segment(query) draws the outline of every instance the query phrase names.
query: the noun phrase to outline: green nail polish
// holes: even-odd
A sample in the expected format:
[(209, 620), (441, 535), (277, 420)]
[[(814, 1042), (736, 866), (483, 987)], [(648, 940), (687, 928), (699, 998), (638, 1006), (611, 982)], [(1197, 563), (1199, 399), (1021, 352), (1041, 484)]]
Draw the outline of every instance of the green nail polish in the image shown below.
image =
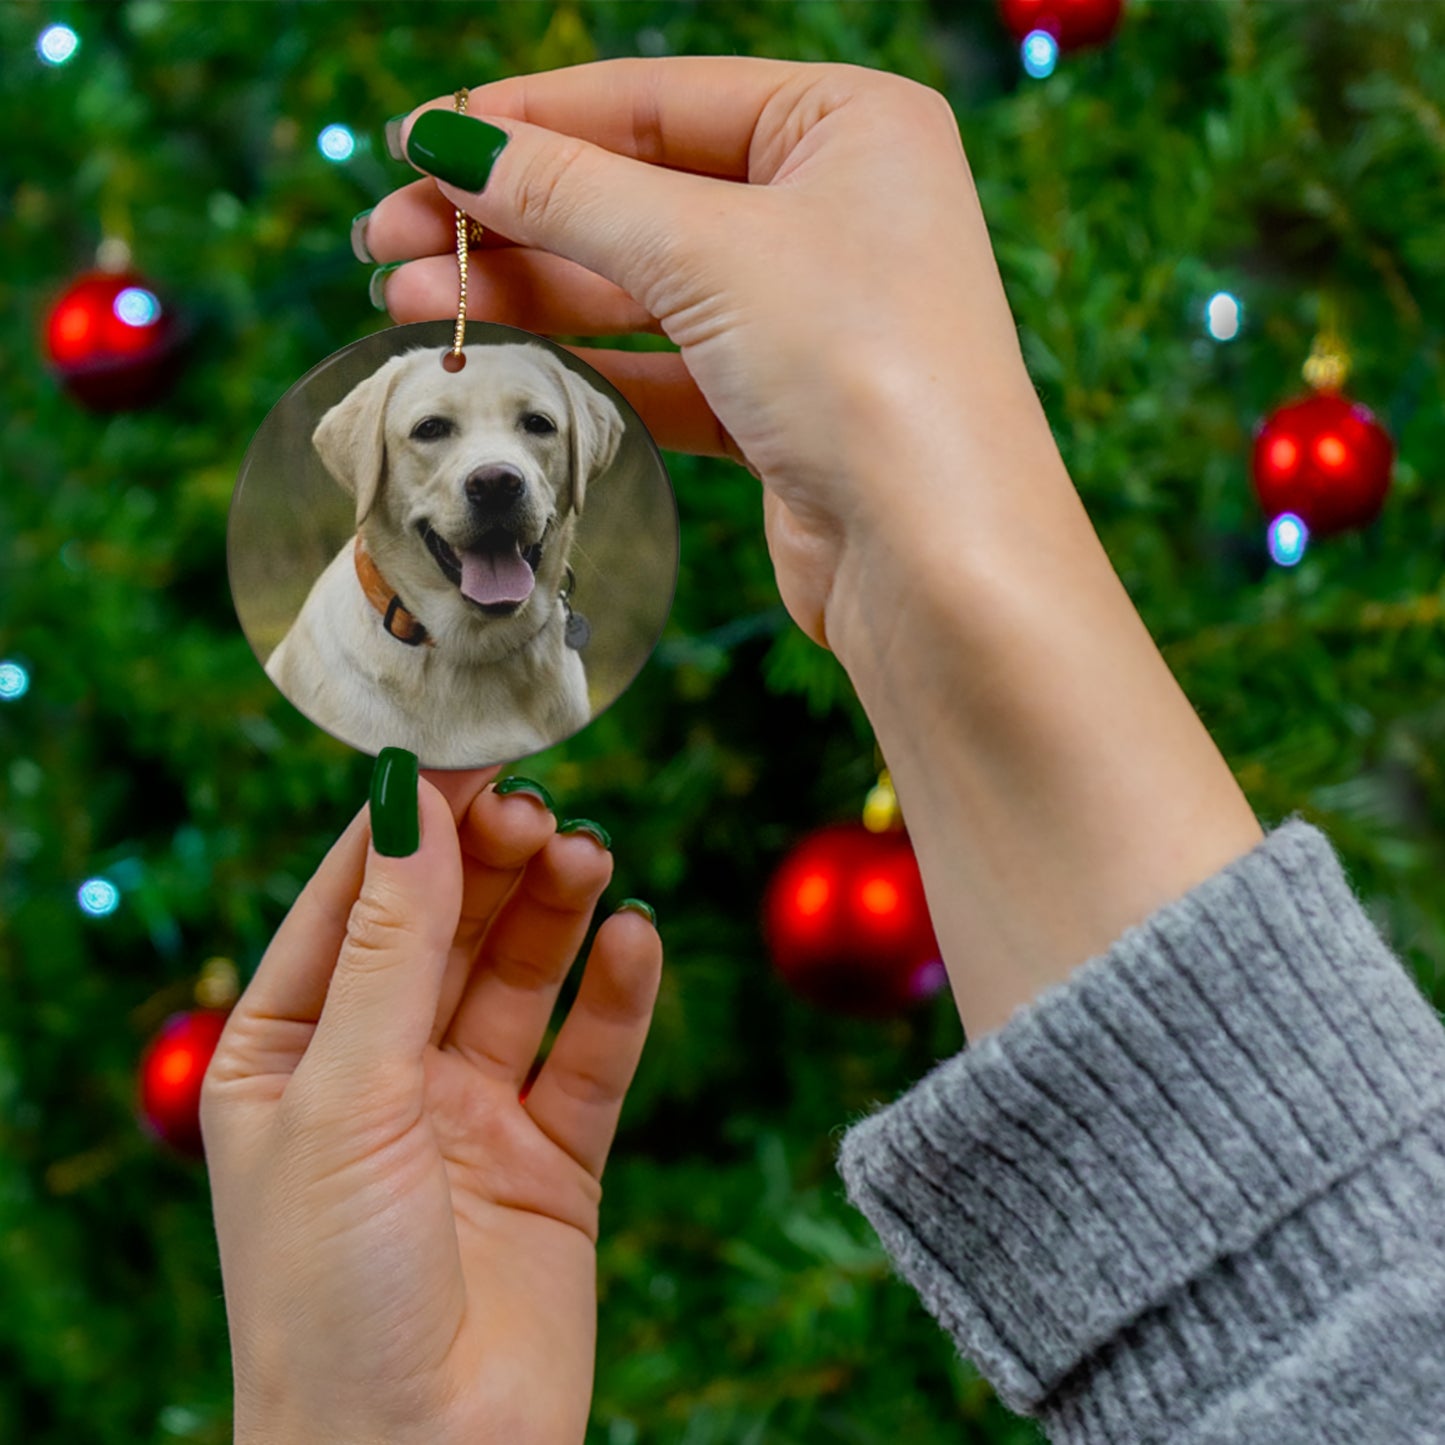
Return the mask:
[(384, 127), (384, 136), (386, 148), (392, 159), (399, 161), (405, 161), (402, 145), (401, 134), (402, 127), (410, 111), (388, 118)]
[(495, 784), (493, 791), (499, 795), (509, 795), (515, 793), (522, 793), (537, 797), (549, 811), (555, 812), (555, 803), (547, 789), (540, 783), (521, 776), (513, 775)]
[(589, 819), (571, 819), (560, 824), (557, 831), (562, 834), (584, 832), (590, 834), (604, 849), (611, 850), (610, 834), (599, 824)]
[(383, 311), (387, 309), (385, 297), (385, 284), (387, 275), (406, 262), (395, 262), (380, 266), (373, 272), (369, 282), (368, 292), (371, 302), (376, 309)]
[(366, 227), (373, 208), (369, 208), (357, 214), (351, 222), (350, 235), (350, 244), (356, 258), (363, 263), (375, 265), (377, 259), (370, 253), (366, 240)]
[(617, 912), (626, 911), (634, 911), (646, 917), (649, 922), (655, 926), (656, 922), (656, 915), (654, 909), (648, 904), (642, 900), (633, 898), (626, 898), (618, 905)]
[(424, 112), (415, 122), (406, 143), (407, 159), (418, 168), (468, 192), (480, 192), (485, 186), (495, 162), (510, 138), (505, 132), (485, 122), (451, 111), (432, 109)]
[(373, 841), (377, 852), (388, 857), (404, 857), (416, 853), (419, 844), (418, 757), (406, 749), (389, 747), (379, 753), (373, 772), (370, 799), (370, 813)]

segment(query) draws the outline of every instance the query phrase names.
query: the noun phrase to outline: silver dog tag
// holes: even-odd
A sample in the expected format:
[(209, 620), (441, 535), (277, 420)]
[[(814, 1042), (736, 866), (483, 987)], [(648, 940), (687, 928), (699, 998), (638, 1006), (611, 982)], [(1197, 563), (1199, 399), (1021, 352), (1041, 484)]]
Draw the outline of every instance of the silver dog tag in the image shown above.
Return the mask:
[(590, 625), (585, 617), (569, 608), (564, 630), (564, 640), (567, 647), (573, 650), (580, 650), (586, 646), (590, 639)]

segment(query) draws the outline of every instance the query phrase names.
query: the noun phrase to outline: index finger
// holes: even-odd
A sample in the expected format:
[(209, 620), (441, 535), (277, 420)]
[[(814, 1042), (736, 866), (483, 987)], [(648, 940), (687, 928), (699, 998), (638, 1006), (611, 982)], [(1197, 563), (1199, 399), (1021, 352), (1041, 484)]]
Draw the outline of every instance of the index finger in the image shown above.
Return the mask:
[[(468, 104), (470, 113), (513, 118), (587, 141), (609, 151), (666, 167), (727, 180), (768, 179), (750, 174), (751, 151), (767, 106), (791, 85), (812, 83), (819, 67), (778, 60), (736, 55), (611, 59), (498, 80), (471, 89)], [(453, 107), (451, 97), (429, 102), (421, 109)]]

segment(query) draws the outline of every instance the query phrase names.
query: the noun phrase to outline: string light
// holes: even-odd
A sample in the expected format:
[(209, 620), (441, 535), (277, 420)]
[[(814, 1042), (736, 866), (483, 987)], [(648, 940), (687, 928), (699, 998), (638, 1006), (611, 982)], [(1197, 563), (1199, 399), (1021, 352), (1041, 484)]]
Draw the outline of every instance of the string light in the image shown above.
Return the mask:
[(7, 702), (15, 701), (24, 696), (30, 686), (30, 677), (25, 667), (19, 663), (11, 660), (0, 661), (0, 701)]
[(149, 290), (139, 287), (127, 287), (116, 296), (112, 309), (116, 317), (126, 325), (140, 327), (152, 325), (161, 317), (161, 306), (157, 297)]
[(1022, 63), (1027, 74), (1036, 79), (1047, 78), (1055, 71), (1059, 54), (1059, 45), (1054, 36), (1045, 30), (1040, 29), (1031, 32), (1022, 42), (1021, 51)]
[(1220, 291), (1210, 298), (1205, 310), (1205, 323), (1208, 333), (1214, 340), (1222, 342), (1232, 340), (1238, 335), (1243, 323), (1243, 309), (1241, 303), (1231, 293)]
[(1308, 528), (1302, 519), (1293, 513), (1285, 512), (1276, 517), (1270, 524), (1268, 531), (1268, 546), (1271, 557), (1279, 565), (1288, 567), (1296, 565), (1303, 557), (1309, 538)]
[(113, 882), (101, 877), (96, 877), (87, 880), (82, 884), (77, 894), (78, 903), (83, 912), (93, 917), (104, 917), (113, 913), (120, 904), (120, 891)]
[(41, 33), (36, 44), (37, 53), (42, 61), (50, 66), (57, 67), (67, 63), (75, 54), (79, 46), (79, 38), (74, 30), (64, 24), (56, 24), (48, 27)]
[(335, 163), (343, 162), (351, 158), (356, 148), (355, 136), (348, 127), (338, 124), (326, 126), (321, 132), (317, 140), (318, 147), (325, 158)]

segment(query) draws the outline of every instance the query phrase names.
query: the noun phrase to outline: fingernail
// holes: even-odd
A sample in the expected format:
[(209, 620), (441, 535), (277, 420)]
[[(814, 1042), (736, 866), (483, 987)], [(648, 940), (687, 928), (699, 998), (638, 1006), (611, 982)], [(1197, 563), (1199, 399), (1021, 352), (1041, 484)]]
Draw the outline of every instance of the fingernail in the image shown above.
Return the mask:
[(373, 842), (378, 853), (390, 857), (406, 857), (418, 851), (419, 840), (418, 757), (406, 749), (387, 747), (379, 754), (373, 771), (370, 799), (370, 814)]
[(555, 804), (548, 790), (540, 783), (524, 777), (513, 775), (495, 784), (493, 791), (499, 795), (509, 795), (515, 793), (521, 793), (533, 796), (540, 800), (549, 811), (555, 812)]
[(386, 264), (379, 267), (372, 273), (369, 283), (368, 293), (372, 304), (377, 309), (383, 311), (387, 309), (385, 297), (385, 285), (387, 275), (405, 262), (396, 262)]
[(386, 149), (393, 160), (404, 161), (405, 157), (402, 146), (401, 133), (403, 124), (409, 112), (389, 118), (385, 123), (384, 134)]
[(584, 832), (590, 834), (604, 849), (611, 850), (611, 837), (600, 824), (588, 819), (573, 819), (561, 823), (556, 831), (561, 834)]
[(633, 898), (626, 898), (618, 905), (617, 912), (626, 911), (634, 911), (646, 917), (650, 924), (656, 925), (656, 915), (654, 909), (648, 904), (642, 900)]
[(366, 240), (366, 227), (373, 208), (369, 208), (357, 214), (351, 222), (350, 235), (350, 244), (356, 258), (363, 263), (376, 265), (376, 258), (370, 253)]
[(407, 159), (420, 169), (468, 192), (479, 192), (484, 188), (496, 160), (510, 137), (494, 125), (451, 111), (433, 109), (424, 112), (414, 124), (406, 142)]

